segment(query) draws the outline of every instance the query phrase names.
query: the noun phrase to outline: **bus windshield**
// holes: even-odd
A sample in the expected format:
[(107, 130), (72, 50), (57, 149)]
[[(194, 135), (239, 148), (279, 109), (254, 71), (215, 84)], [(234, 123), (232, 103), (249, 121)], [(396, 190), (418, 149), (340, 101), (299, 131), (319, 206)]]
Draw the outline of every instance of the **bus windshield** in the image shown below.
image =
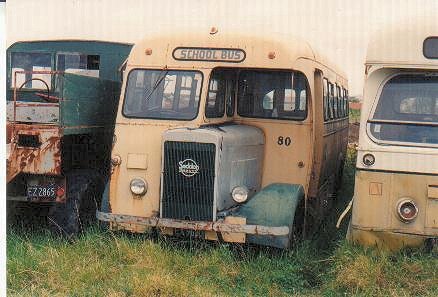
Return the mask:
[(129, 72), (123, 108), (123, 113), (125, 117), (152, 119), (191, 120), (197, 116), (202, 82), (202, 73), (198, 71), (151, 70), (140, 69), (136, 69)]
[(368, 122), (370, 132), (372, 136), (381, 141), (420, 144), (438, 144), (438, 73), (436, 74), (406, 74), (398, 75), (389, 80), (383, 88), (378, 102), (374, 112), (371, 118)]

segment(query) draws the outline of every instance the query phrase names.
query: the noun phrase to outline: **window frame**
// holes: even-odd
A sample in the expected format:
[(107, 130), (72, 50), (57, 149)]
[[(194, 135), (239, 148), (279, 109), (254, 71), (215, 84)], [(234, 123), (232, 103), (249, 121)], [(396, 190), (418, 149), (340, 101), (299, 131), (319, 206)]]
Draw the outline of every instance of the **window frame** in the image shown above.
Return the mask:
[[(202, 92), (204, 80), (204, 74), (201, 70), (189, 69), (172, 69), (148, 68), (133, 68), (128, 71), (124, 89), (122, 91), (124, 92), (123, 97), (122, 108), (121, 112), (124, 117), (129, 119), (144, 120), (149, 120), (170, 121), (181, 121), (186, 122), (195, 120), (198, 117), (202, 99)], [(196, 112), (192, 118), (188, 119), (179, 119), (152, 117), (145, 117), (127, 116), (124, 111), (124, 107), (126, 102), (127, 88), (130, 76), (135, 70), (154, 71), (163, 71), (192, 72), (201, 73), (201, 81), (199, 94), (199, 98), (196, 110)]]
[[(311, 91), (310, 85), (307, 77), (304, 72), (298, 70), (288, 69), (259, 68), (242, 68), (238, 70), (238, 75), (236, 83), (237, 84), (236, 93), (236, 102), (235, 106), (237, 114), (240, 118), (251, 119), (262, 119), (279, 121), (283, 121), (302, 122), (307, 120), (309, 113), (309, 102), (311, 99), (310, 91)], [(285, 73), (289, 73), (294, 74), (298, 73), (304, 77), (306, 88), (306, 99), (305, 112), (304, 117), (299, 119), (283, 118), (277, 117), (279, 118), (255, 116), (251, 116), (241, 115), (239, 111), (239, 106), (240, 102), (239, 97), (239, 82), (241, 73), (245, 71), (255, 71), (264, 72)], [(299, 96), (295, 97), (299, 99)], [(297, 104), (297, 102), (294, 103)]]
[(340, 86), (336, 83), (336, 101), (337, 111), (336, 118), (339, 119), (343, 117), (342, 115), (341, 104), (341, 99), (342, 97), (341, 90)]
[[(102, 59), (101, 61), (102, 55), (100, 54), (92, 54), (81, 52), (72, 52), (60, 51), (54, 53), (54, 58), (55, 62), (54, 69), (56, 69), (56, 71), (60, 71), (65, 72), (65, 68), (64, 70), (60, 70), (59, 67), (59, 56), (62, 55), (76, 55), (80, 56), (82, 55), (87, 56), (87, 67), (88, 65), (88, 56), (98, 56), (99, 58), (99, 68), (97, 69), (99, 74), (97, 78), (101, 79), (101, 73)], [(83, 70), (97, 70), (95, 69), (90, 69), (87, 68)]]
[(437, 43), (438, 41), (438, 36), (430, 36), (426, 38), (425, 39), (423, 42), (422, 51), (425, 58), (433, 60), (437, 60), (438, 58), (438, 53), (437, 56), (430, 56), (426, 55), (426, 43), (430, 40), (436, 40)]
[[(236, 105), (237, 83), (240, 69), (237, 69), (225, 67), (218, 67), (211, 69), (211, 70), (209, 74), (208, 85), (207, 94), (204, 107), (204, 115), (206, 119), (210, 120), (227, 118), (231, 118), (234, 116), (236, 107)], [(228, 89), (227, 88), (225, 89), (224, 104), (224, 111), (222, 115), (220, 116), (210, 117), (206, 114), (208, 103), (208, 98), (210, 90), (210, 84), (212, 77), (214, 71), (218, 71), (219, 70), (231, 71), (235, 71), (234, 91), (232, 95), (232, 97), (231, 108), (228, 108), (227, 102), (228, 98), (226, 98), (227, 93)], [(228, 112), (231, 110), (231, 113)]]
[(334, 84), (330, 82), (329, 83), (329, 102), (330, 120), (335, 120), (334, 107)]
[[(13, 67), (12, 62), (13, 62), (12, 55), (15, 54), (45, 54), (50, 56), (50, 64), (51, 62), (50, 68), (51, 69), (47, 71), (53, 71), (56, 69), (55, 60), (55, 55), (53, 52), (41, 51), (10, 51), (8, 54), (9, 62), (7, 66), (9, 67), (9, 71), (7, 68), (7, 79), (8, 77), (7, 86), (7, 90), (12, 90), (15, 88), (12, 86), (14, 79)], [(43, 90), (46, 90), (46, 88), (23, 88), (19, 91), (22, 92), (35, 92)], [(50, 86), (49, 90), (51, 91), (55, 90), (55, 79), (54, 75), (51, 75)]]
[[(413, 142), (396, 141), (386, 140), (382, 140), (375, 137), (374, 136), (371, 131), (371, 124), (379, 122), (385, 122), (385, 120), (373, 120), (372, 118), (379, 102), (384, 88), (390, 80), (398, 76), (405, 75), (420, 75), (428, 72), (427, 71), (417, 72), (411, 72), (398, 72), (393, 74), (389, 76), (381, 82), (379, 88), (375, 97), (373, 101), (372, 107), (367, 117), (366, 124), (366, 133), (369, 139), (378, 145), (388, 145), (405, 147), (426, 148), (438, 148), (438, 144), (433, 144)], [(404, 124), (399, 122), (390, 120), (386, 124)], [(408, 124), (414, 124), (423, 125), (426, 123), (413, 121)], [(432, 124), (432, 126), (438, 126), (438, 123)]]
[(324, 77), (323, 80), (323, 112), (324, 120), (325, 122), (330, 120), (329, 111), (329, 83), (328, 79)]
[(344, 117), (349, 117), (349, 115), (347, 111), (348, 102), (347, 91), (343, 86), (342, 90), (343, 96), (344, 109), (343, 107), (344, 113)]

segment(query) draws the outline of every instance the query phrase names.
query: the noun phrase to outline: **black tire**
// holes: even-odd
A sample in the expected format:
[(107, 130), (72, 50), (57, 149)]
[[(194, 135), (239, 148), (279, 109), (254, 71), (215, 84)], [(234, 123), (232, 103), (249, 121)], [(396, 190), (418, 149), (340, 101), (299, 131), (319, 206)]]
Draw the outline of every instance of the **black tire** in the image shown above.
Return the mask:
[(340, 161), (341, 167), (340, 165), (336, 176), (335, 185), (335, 191), (337, 192), (342, 186), (343, 179), (343, 175), (345, 163), (345, 159), (343, 157)]
[(46, 203), (34, 203), (23, 201), (7, 201), (6, 205), (7, 207), (7, 213), (6, 215), (8, 228), (21, 228), (24, 230), (36, 230), (45, 225), (49, 207), (50, 205)]
[(72, 238), (82, 232), (86, 226), (95, 221), (95, 213), (100, 205), (103, 183), (98, 174), (92, 171), (76, 171), (66, 174), (66, 203), (56, 203), (51, 209), (48, 218), (50, 230), (54, 234), (64, 236), (68, 238)]

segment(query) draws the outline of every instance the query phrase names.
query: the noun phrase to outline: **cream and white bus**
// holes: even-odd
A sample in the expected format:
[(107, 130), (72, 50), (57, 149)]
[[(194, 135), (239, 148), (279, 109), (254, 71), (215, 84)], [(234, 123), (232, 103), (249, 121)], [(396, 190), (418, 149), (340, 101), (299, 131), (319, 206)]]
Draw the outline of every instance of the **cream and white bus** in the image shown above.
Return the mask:
[(364, 245), (376, 245), (394, 250), (406, 246), (417, 246), (438, 236), (438, 23), (435, 19), (429, 23), (422, 19), (420, 28), (403, 26), (391, 31), (382, 33), (375, 39), (371, 40), (366, 59), (366, 76), (362, 111), (352, 218), (349, 235), (349, 239)]
[(111, 228), (143, 233), (154, 226), (166, 234), (195, 234), (211, 240), (223, 240), (227, 242), (248, 242), (288, 249), (293, 238), (293, 231), (317, 223), (325, 215), (334, 196), (345, 156), (348, 127), (347, 81), (343, 73), (325, 61), (306, 41), (292, 37), (277, 40), (264, 36), (253, 36), (223, 33), (213, 27), (210, 32), (175, 32), (146, 39), (135, 45), (127, 61), (115, 131), (115, 140), (112, 156), (112, 173), (109, 189), (109, 204), (97, 215), (100, 220), (111, 222)]

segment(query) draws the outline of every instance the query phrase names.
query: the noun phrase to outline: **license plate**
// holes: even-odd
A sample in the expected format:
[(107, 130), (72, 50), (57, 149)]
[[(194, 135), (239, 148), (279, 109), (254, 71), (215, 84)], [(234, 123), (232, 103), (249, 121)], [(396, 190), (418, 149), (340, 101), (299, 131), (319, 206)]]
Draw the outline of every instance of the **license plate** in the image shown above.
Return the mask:
[(52, 184), (47, 184), (49, 185), (36, 185), (28, 186), (27, 191), (27, 196), (28, 200), (32, 201), (35, 200), (47, 200), (54, 201), (56, 198), (56, 185)]

